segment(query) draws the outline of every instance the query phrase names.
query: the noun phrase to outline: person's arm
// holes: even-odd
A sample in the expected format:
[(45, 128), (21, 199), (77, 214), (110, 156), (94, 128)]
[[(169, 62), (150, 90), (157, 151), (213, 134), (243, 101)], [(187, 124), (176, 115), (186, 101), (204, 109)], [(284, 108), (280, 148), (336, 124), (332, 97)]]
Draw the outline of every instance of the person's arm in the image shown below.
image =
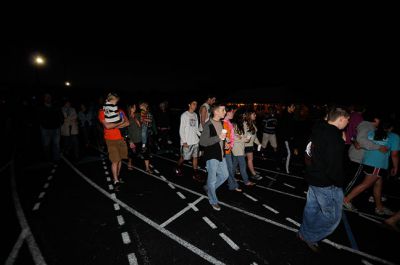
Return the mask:
[(360, 147), (367, 150), (377, 150), (381, 148), (382, 146), (375, 143), (368, 139), (368, 131), (366, 130), (360, 130), (358, 134), (357, 135), (356, 140)]
[(202, 126), (203, 127), (204, 127), (206, 120), (206, 118), (208, 114), (207, 110), (205, 106), (202, 106), (200, 109), (200, 122)]
[(183, 144), (183, 145), (187, 144), (187, 122), (186, 115), (182, 114), (181, 117), (180, 127), (179, 132), (181, 140)]
[(119, 123), (119, 125), (115, 128), (124, 128), (128, 126), (129, 126), (130, 122), (129, 124), (129, 121), (125, 115), (124, 113), (123, 118), (123, 119), (121, 123)]

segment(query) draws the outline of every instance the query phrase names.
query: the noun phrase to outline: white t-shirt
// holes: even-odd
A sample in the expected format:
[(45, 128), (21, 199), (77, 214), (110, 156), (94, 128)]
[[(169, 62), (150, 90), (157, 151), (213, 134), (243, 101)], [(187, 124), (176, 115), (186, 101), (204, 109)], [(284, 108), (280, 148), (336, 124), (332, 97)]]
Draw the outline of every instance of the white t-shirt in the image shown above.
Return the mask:
[(198, 117), (196, 113), (190, 113), (188, 110), (181, 115), (181, 119), (179, 132), (181, 141), (181, 146), (183, 143), (187, 143), (189, 145), (198, 144), (199, 142), (199, 134), (200, 136), (199, 127), (198, 129), (199, 125)]

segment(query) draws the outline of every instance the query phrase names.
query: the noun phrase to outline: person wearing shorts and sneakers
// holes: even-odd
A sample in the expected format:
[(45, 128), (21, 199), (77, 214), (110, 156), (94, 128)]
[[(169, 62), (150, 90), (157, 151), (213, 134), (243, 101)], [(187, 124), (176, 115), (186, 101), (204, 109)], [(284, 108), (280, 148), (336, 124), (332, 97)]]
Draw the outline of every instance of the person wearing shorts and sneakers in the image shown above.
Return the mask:
[(390, 174), (393, 176), (397, 174), (399, 161), (398, 152), (400, 149), (400, 136), (390, 131), (394, 128), (393, 127), (390, 122), (380, 122), (376, 131), (370, 131), (368, 134), (368, 139), (379, 145), (388, 146), (389, 152), (383, 153), (378, 150), (366, 150), (364, 155), (363, 162), (362, 161), (364, 172), (366, 175), (362, 183), (353, 188), (349, 194), (344, 198), (343, 203), (345, 207), (351, 210), (355, 210), (355, 209), (351, 202), (355, 197), (365, 190), (373, 185), (373, 194), (375, 201), (376, 208), (375, 209), (375, 213), (379, 215), (392, 215), (393, 213), (391, 210), (383, 206), (381, 197), (382, 191), (383, 178), (389, 174), (389, 155), (392, 160), (392, 167)]
[(204, 181), (201, 177), (198, 172), (198, 163), (199, 141), (199, 137), (200, 133), (198, 128), (198, 124), (199, 124), (197, 115), (195, 111), (197, 107), (197, 102), (193, 100), (188, 105), (188, 110), (181, 115), (181, 119), (179, 133), (180, 134), (181, 146), (180, 150), (181, 156), (177, 163), (176, 174), (178, 176), (183, 176), (182, 163), (183, 165), (184, 160), (190, 160), (192, 157), (193, 169), (193, 179), (200, 182)]
[(118, 123), (106, 122), (105, 117), (105, 112), (101, 109), (98, 116), (99, 121), (103, 124), (104, 130), (104, 139), (105, 139), (109, 155), (109, 158), (112, 164), (112, 169), (113, 179), (114, 185), (124, 182), (119, 178), (120, 172), (122, 159), (128, 159), (128, 152), (127, 145), (124, 138), (121, 133), (120, 129), (129, 126), (129, 122), (122, 110), (118, 111), (123, 114), (123, 119)]

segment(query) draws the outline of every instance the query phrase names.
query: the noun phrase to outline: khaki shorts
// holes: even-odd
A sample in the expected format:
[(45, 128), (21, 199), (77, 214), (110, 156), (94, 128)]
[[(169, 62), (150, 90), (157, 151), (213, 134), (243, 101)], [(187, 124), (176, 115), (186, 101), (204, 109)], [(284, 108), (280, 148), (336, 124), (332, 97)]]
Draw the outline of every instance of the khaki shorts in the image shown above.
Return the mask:
[(190, 145), (186, 148), (182, 146), (180, 151), (181, 155), (184, 159), (185, 160), (190, 160), (192, 158), (196, 158), (198, 157), (199, 149), (199, 144), (193, 144), (195, 145)]
[(107, 145), (109, 156), (110, 161), (114, 163), (114, 162), (118, 162), (122, 160), (123, 159), (127, 159), (128, 157), (128, 151), (126, 142), (123, 139), (119, 140), (107, 140), (108, 139), (105, 140)]
[(262, 147), (265, 148), (267, 147), (268, 142), (270, 142), (272, 147), (275, 148), (277, 148), (277, 141), (276, 136), (275, 134), (271, 134), (263, 133), (262, 143)]

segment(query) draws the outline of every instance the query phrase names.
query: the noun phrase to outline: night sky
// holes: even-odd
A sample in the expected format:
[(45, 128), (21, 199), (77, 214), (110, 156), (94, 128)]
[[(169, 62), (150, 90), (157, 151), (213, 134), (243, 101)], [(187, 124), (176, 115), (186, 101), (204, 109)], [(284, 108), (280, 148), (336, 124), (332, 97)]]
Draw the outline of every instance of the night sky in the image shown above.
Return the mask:
[[(83, 96), (106, 93), (111, 90), (127, 95), (134, 95), (150, 99), (169, 97), (177, 98), (182, 95), (204, 96), (208, 93), (214, 93), (224, 100), (232, 100), (238, 102), (285, 102), (290, 101), (303, 102), (374, 102), (377, 96), (366, 92), (366, 89), (385, 91), (393, 90), (400, 83), (395, 79), (397, 68), (392, 66), (386, 50), (367, 54), (368, 47), (339, 45), (334, 48), (324, 49), (323, 45), (297, 46), (286, 45), (275, 48), (247, 47), (237, 48), (233, 46), (215, 48), (195, 46), (178, 46), (170, 49), (166, 46), (159, 49), (155, 46), (141, 47), (124, 43), (115, 43), (105, 46), (94, 42), (78, 44), (52, 44), (46, 43), (10, 44), (3, 52), (6, 63), (1, 64), (0, 89), (16, 88), (30, 94), (35, 91), (55, 90), (62, 93), (73, 94), (79, 93)], [(39, 52), (47, 58), (47, 66), (36, 70), (29, 60), (35, 52)], [(72, 83), (72, 87), (66, 88), (63, 83), (67, 80)], [(387, 101), (394, 101), (389, 96)]]

